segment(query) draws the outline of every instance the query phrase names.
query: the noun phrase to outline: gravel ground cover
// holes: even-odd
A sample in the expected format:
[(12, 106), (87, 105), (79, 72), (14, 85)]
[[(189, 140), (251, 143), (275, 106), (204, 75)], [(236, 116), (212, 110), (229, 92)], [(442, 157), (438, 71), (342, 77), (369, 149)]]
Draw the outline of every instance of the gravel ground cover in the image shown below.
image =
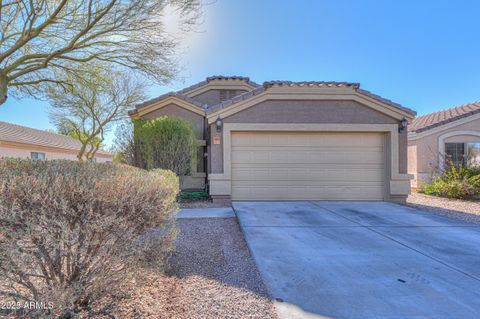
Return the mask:
[(431, 196), (419, 193), (412, 193), (407, 200), (407, 205), (437, 214), (453, 218), (460, 219), (473, 223), (480, 224), (480, 203), (477, 201), (469, 201), (443, 198), (439, 197)]
[(196, 201), (184, 202), (180, 202), (179, 205), (181, 209), (186, 208), (188, 209), (193, 208), (214, 208), (229, 207), (229, 206), (211, 202), (211, 201), (206, 200), (208, 201)]
[(183, 318), (277, 318), (274, 308), (259, 273), (247, 247), (235, 218), (207, 218), (203, 219), (178, 219), (178, 225), (180, 232), (176, 244), (176, 252), (171, 261), (171, 272), (168, 276), (152, 271), (146, 272), (141, 278), (127, 284), (111, 296), (115, 301), (115, 305), (107, 306), (106, 311), (101, 310), (108, 302), (97, 303), (95, 316), (92, 311), (87, 318)]

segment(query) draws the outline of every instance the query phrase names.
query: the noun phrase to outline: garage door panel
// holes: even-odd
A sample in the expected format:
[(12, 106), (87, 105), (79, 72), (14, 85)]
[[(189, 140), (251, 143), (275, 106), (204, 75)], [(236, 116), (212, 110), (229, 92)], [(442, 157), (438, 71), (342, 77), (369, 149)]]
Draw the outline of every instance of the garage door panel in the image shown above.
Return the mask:
[(378, 193), (383, 191), (383, 188), (378, 186), (364, 187), (343, 186), (331, 187), (309, 187), (299, 186), (297, 187), (271, 187), (267, 188), (263, 187), (236, 187), (231, 190), (235, 191), (236, 196), (235, 200), (314, 200), (318, 199), (339, 200), (378, 200)]
[(335, 182), (342, 181), (370, 181), (383, 183), (383, 167), (376, 167), (378, 168), (352, 169), (330, 168), (331, 169), (285, 168), (232, 168), (232, 178), (234, 182), (245, 181), (291, 181), (297, 180), (310, 182), (310, 180), (317, 181), (326, 182), (330, 181)]
[(384, 135), (380, 133), (326, 133), (314, 132), (310, 133), (300, 132), (232, 132), (231, 172), (232, 176), (232, 196), (233, 200), (318, 199), (383, 199), (384, 185), (385, 156), (384, 151)]
[(232, 165), (240, 163), (244, 164), (281, 163), (289, 164), (302, 163), (322, 163), (327, 164), (331, 163), (340, 164), (349, 164), (347, 163), (358, 164), (364, 163), (373, 164), (383, 164), (384, 161), (383, 150), (376, 149), (352, 150), (304, 150), (287, 150), (283, 149), (271, 150), (246, 150), (235, 148), (232, 154)]
[(311, 147), (317, 146), (322, 147), (361, 147), (374, 146), (383, 147), (383, 141), (378, 139), (378, 134), (358, 134), (355, 136), (351, 135), (357, 133), (332, 133), (326, 132), (320, 133), (326, 138), (318, 139), (318, 132), (269, 132), (268, 134), (260, 133), (252, 136), (252, 132), (235, 132), (235, 135), (232, 135), (232, 145), (238, 146), (263, 147), (277, 146), (286, 147), (291, 146), (296, 147), (300, 147), (304, 146)]

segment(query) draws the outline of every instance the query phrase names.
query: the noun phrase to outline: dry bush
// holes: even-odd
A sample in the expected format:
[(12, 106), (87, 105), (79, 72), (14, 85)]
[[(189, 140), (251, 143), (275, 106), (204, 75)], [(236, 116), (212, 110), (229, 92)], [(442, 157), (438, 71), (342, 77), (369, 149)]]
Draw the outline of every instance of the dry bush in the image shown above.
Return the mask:
[[(175, 221), (176, 204), (175, 199), (179, 191), (178, 178), (170, 171), (156, 170), (149, 172), (125, 166), (107, 164), (81, 163), (69, 161), (38, 161), (9, 159), (0, 161), (0, 275), (2, 279), (0, 294), (17, 301), (22, 302), (30, 300), (53, 303), (54, 309), (50, 311), (24, 311), (22, 315), (35, 316), (61, 316), (68, 318), (89, 307), (92, 301), (112, 291), (124, 278), (124, 273), (131, 273), (131, 269), (140, 269), (145, 262), (163, 264), (171, 251), (176, 234)], [(156, 249), (152, 256), (152, 248)]]

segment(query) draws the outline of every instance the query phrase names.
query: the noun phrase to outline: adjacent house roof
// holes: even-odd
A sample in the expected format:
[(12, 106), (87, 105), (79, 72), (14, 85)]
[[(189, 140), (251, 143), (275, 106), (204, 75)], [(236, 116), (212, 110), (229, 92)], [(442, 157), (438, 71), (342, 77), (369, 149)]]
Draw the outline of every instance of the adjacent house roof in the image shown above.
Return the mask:
[[(51, 147), (77, 151), (80, 149), (81, 145), (80, 141), (71, 137), (63, 135), (27, 127), (1, 121), (0, 122), (0, 141), (42, 146), (47, 147)], [(96, 154), (111, 155), (110, 153), (99, 150)]]
[(480, 101), (454, 107), (436, 112), (417, 117), (412, 122), (409, 126), (409, 131), (419, 133), (445, 124), (451, 122), (479, 113), (480, 113)]

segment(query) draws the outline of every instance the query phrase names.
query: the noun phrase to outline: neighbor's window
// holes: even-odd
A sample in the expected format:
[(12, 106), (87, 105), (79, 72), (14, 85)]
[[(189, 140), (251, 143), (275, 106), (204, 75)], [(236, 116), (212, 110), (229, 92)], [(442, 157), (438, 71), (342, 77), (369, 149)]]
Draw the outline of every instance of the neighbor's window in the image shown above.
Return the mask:
[(478, 143), (445, 143), (445, 151), (446, 159), (447, 163), (452, 163), (456, 166), (465, 165), (480, 165), (480, 142)]
[(31, 159), (40, 160), (45, 160), (46, 158), (45, 153), (37, 152), (31, 152)]
[(480, 165), (480, 142), (476, 143), (467, 143), (467, 149), (466, 153), (469, 166), (470, 165)]

